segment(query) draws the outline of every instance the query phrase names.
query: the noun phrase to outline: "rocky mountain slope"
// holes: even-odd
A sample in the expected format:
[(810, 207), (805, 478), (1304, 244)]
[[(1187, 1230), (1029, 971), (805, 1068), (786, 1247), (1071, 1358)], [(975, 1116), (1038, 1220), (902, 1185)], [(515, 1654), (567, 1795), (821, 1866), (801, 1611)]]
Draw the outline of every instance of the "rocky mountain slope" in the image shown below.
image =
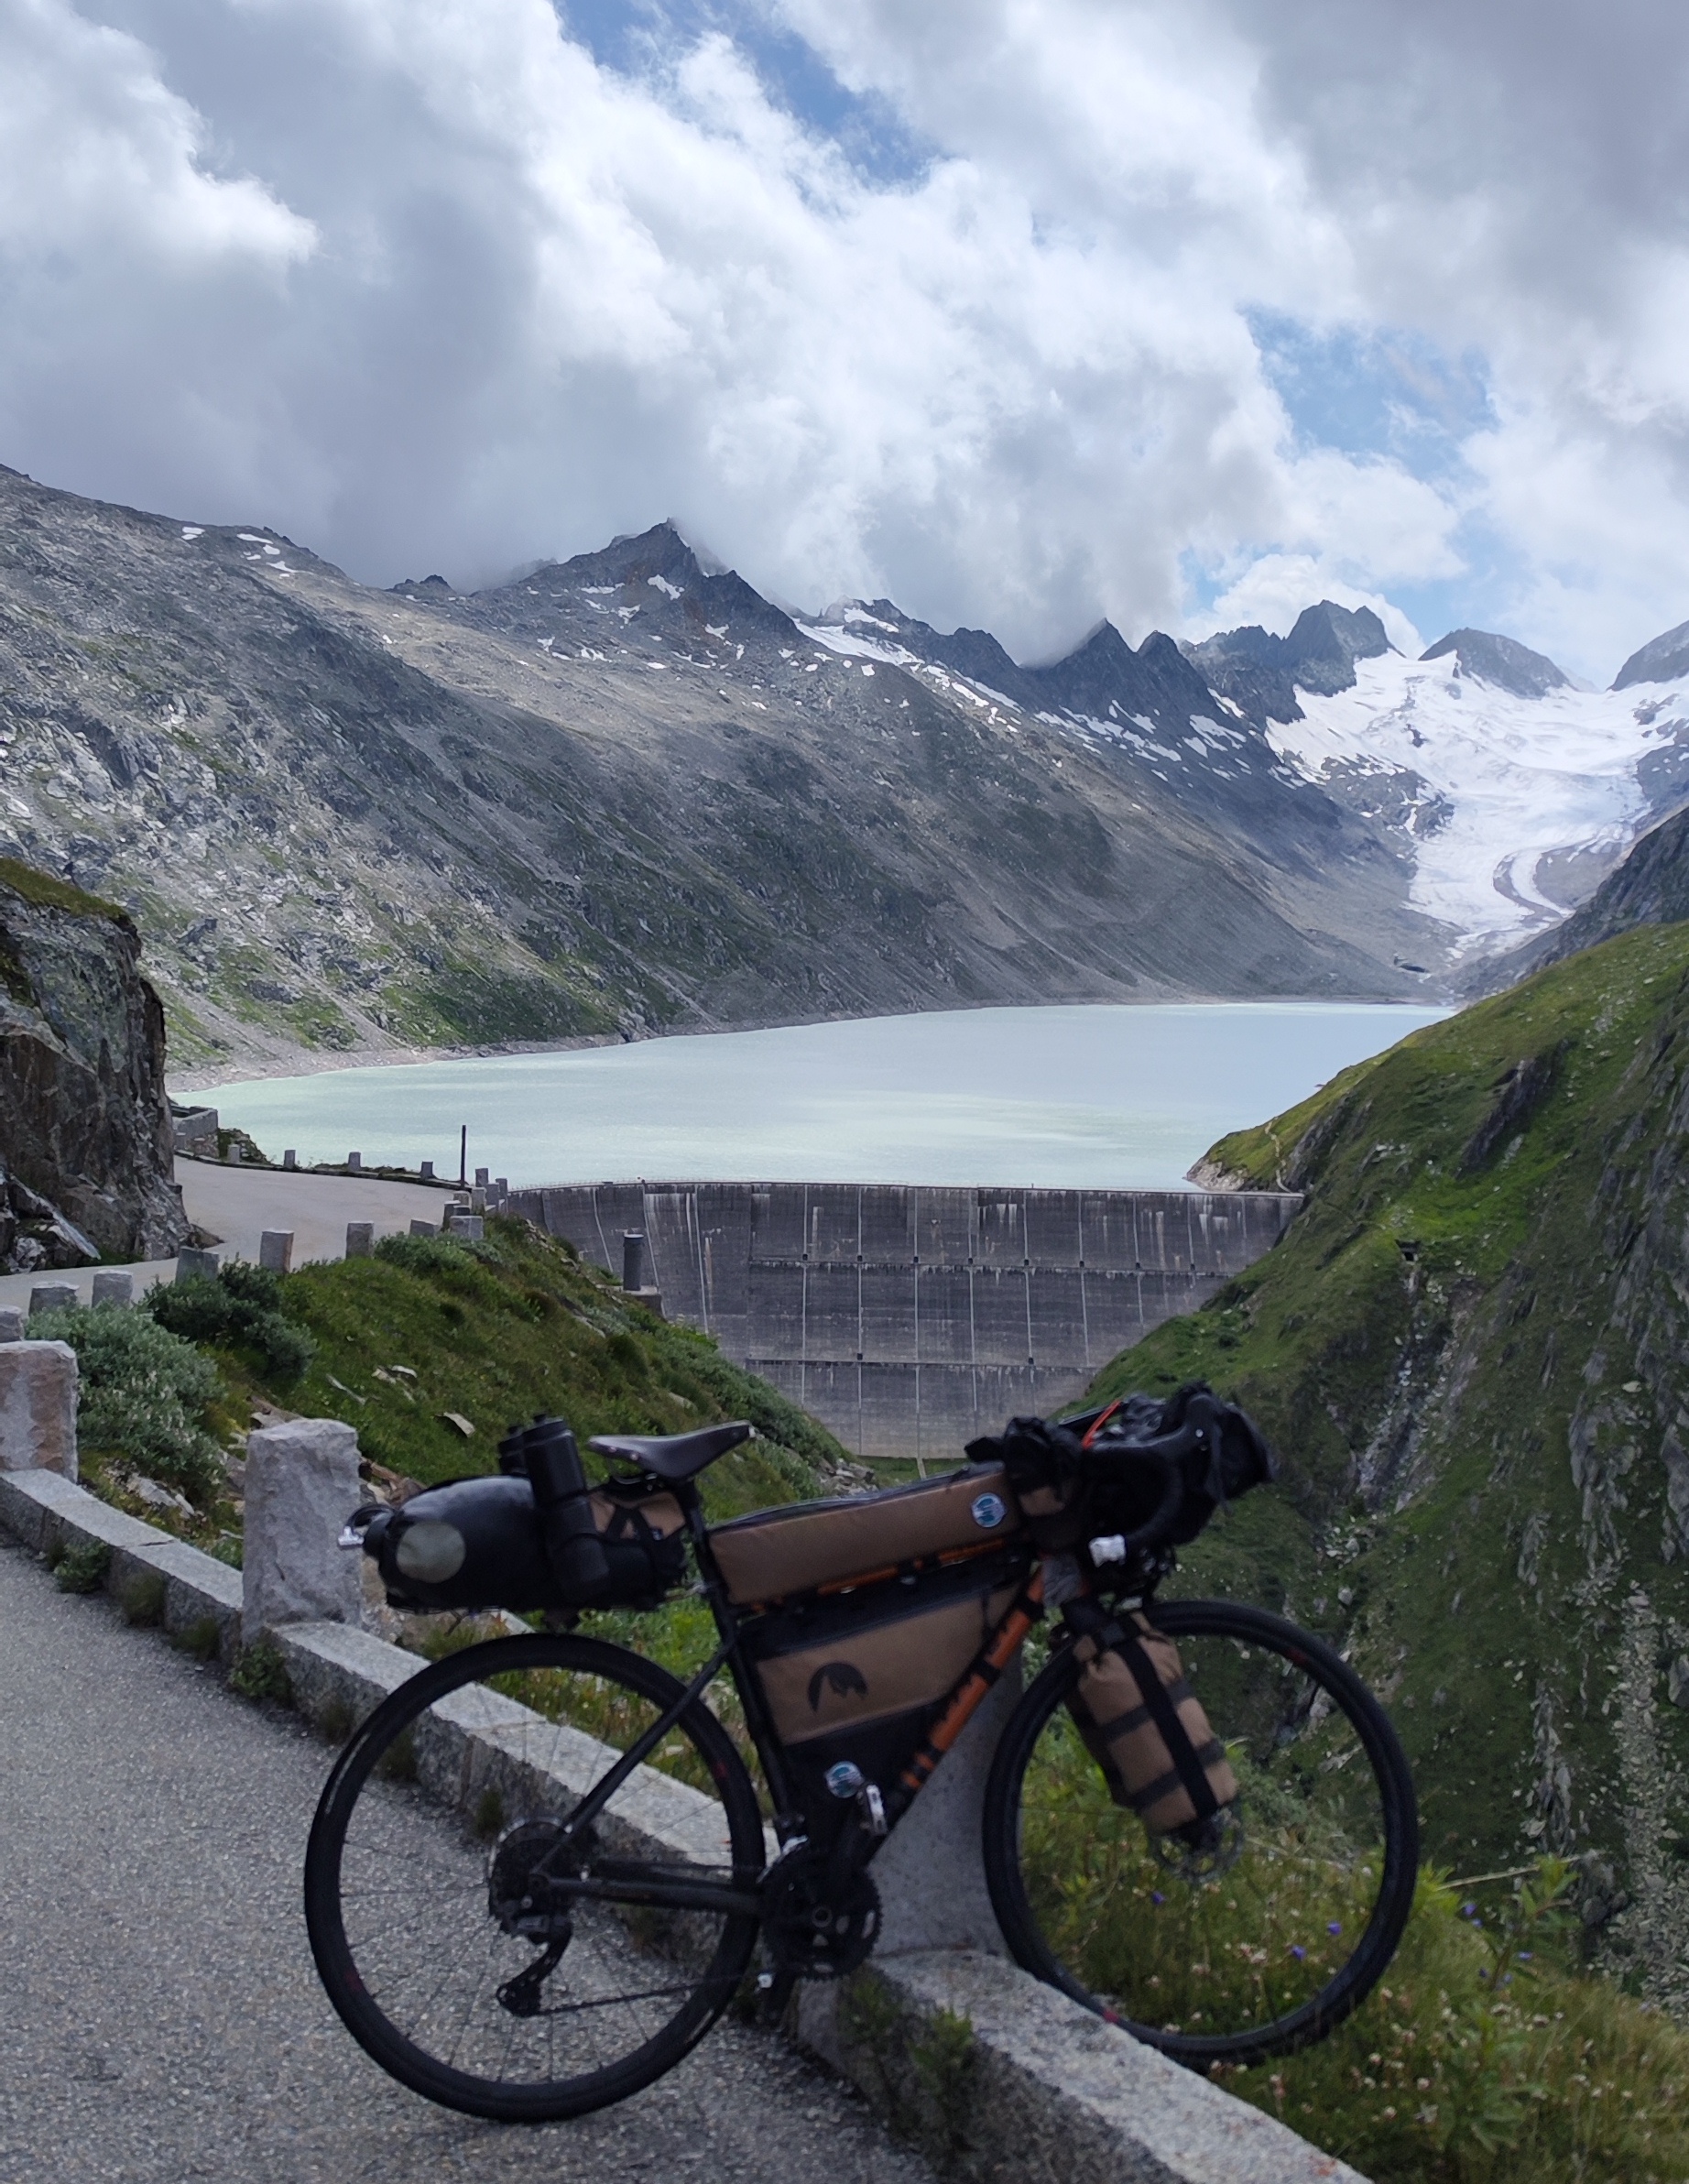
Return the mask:
[(0, 857), (0, 1267), (8, 1272), (81, 1265), (99, 1258), (154, 1260), (176, 1250), (189, 1229), (173, 1187), (170, 1127), (164, 1082), (164, 1023), (159, 1000), (138, 971), (138, 935), (125, 912), (49, 875)]
[(1417, 1769), (1431, 1856), (1462, 1874), (1511, 1867), (1544, 1848), (1592, 1853), (1581, 1903), (1604, 1960), (1651, 1994), (1689, 2006), (1689, 924), (1644, 925), (1552, 966), (1335, 1079), (1297, 1109), (1215, 1147), (1203, 1179), (1305, 1190), (1308, 1203), (1279, 1246), (1200, 1314), (1166, 1325), (1106, 1370), (1098, 1392), (1207, 1377), (1248, 1404), (1284, 1454), (1283, 1488), (1238, 1505), (1189, 1556), (1182, 1582), (1275, 1601), (1335, 1637), (1388, 1698)]
[[(992, 1002), (1201, 994), (1396, 994), (1417, 984), (1391, 958), (1428, 959), (1438, 939), (1407, 907), (1404, 861), (1326, 792), (1300, 780), (1161, 638), (1133, 652), (1106, 629), (1066, 664), (995, 694), (959, 671), (874, 660), (841, 628), (804, 631), (732, 574), (704, 570), (670, 526), (470, 597), (435, 579), (371, 591), (270, 533), (200, 527), (77, 499), (0, 472), (0, 845), (130, 906), (169, 1015), (174, 1065), (290, 1059), (301, 1050), (537, 1040)], [(1154, 731), (1090, 732), (1052, 709), (1072, 700), (1109, 722), (1131, 704)], [(1193, 794), (1166, 756), (1176, 743), (1205, 779)]]
[(1668, 923), (1689, 920), (1689, 812), (1684, 812), (1654, 827), (1636, 843), (1621, 865), (1603, 881), (1594, 895), (1561, 923), (1516, 950), (1479, 964), (1469, 988), (1475, 995), (1499, 991), (1541, 967), (1642, 923)]

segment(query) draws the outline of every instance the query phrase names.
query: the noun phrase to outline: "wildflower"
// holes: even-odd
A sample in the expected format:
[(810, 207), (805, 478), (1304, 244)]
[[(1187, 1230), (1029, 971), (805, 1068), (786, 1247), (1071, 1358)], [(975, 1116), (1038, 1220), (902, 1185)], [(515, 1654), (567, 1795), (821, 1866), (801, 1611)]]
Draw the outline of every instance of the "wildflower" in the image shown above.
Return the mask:
[(1290, 1952), (1293, 1959), (1300, 1962), (1305, 1960), (1307, 1952), (1304, 1947), (1301, 1945), (1292, 1945)]
[(1158, 1891), (1152, 1891), (1150, 1899), (1155, 1906), (1161, 1906), (1165, 1901), (1164, 1893)]
[(1333, 1921), (1327, 1924), (1326, 1930), (1329, 1935), (1335, 1937), (1341, 1935), (1342, 1929), (1341, 1922)]

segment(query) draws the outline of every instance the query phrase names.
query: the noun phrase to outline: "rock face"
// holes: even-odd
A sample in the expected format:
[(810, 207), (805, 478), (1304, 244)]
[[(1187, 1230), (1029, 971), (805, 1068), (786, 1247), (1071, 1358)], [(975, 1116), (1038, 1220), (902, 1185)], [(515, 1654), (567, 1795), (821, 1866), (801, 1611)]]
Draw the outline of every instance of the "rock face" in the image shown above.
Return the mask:
[(172, 1155), (164, 1079), (164, 1022), (159, 1000), (139, 972), (140, 943), (125, 912), (11, 859), (0, 860), (0, 1259), (6, 1272), (78, 1265), (101, 1257), (155, 1259), (173, 1252), (188, 1227), (171, 1184)]
[(1570, 679), (1551, 659), (1503, 636), (1464, 628), (1448, 633), (1420, 656), (1423, 662), (1454, 655), (1462, 672), (1525, 699), (1542, 697), (1557, 689), (1570, 687)]

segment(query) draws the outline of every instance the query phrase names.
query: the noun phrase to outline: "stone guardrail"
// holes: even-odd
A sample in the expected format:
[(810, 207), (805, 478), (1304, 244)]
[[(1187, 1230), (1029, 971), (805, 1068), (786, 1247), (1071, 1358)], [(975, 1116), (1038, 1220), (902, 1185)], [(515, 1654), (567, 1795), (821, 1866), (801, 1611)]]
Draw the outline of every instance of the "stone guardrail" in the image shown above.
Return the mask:
[[(912, 2133), (941, 2165), (993, 2183), (1047, 2179), (1067, 2184), (1367, 2184), (1354, 2169), (1034, 1980), (1008, 1960), (987, 1899), (979, 1852), (981, 1803), (990, 1756), (1018, 1687), (1005, 1677), (874, 1866), (884, 1906), (883, 1940), (868, 1966), (847, 1988), (801, 1986), (788, 2028), (801, 2046), (854, 2081), (894, 2126)], [(58, 1468), (17, 1465), (37, 1450), (0, 1410), (0, 1527), (43, 1556), (98, 1545), (108, 1551), (103, 1584), (131, 1613), (228, 1666), (260, 1639), (276, 1648), (300, 1713), (337, 1738), (419, 1670), (418, 1658), (363, 1629), (358, 1564), (333, 1545), (339, 1523), (359, 1499), (355, 1432), (336, 1421), (303, 1420), (253, 1432), (247, 1445), (247, 1567), (241, 1572), (92, 1496), (75, 1481), (74, 1444), (52, 1443)], [(628, 1829), (668, 1857), (683, 1857), (715, 1823), (714, 1804), (685, 1785), (642, 1767), (626, 1812)], [(441, 1777), (470, 1801), (504, 1764), (499, 1728), (479, 1698), (447, 1722), (455, 1742)], [(585, 1785), (608, 1761), (605, 1750), (581, 1733), (561, 1763)], [(75, 1382), (56, 1360), (49, 1370), (59, 1389)], [(946, 2057), (947, 2081), (932, 2069), (932, 2055)]]

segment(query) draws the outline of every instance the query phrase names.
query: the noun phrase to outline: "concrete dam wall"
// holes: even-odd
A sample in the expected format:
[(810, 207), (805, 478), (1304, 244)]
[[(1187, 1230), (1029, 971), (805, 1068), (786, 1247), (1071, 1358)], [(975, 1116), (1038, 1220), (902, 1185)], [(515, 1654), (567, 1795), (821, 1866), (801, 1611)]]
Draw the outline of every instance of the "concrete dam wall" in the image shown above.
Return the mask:
[(725, 1354), (766, 1378), (818, 1417), (855, 1454), (955, 1463), (966, 1440), (1021, 1413), (1051, 1414), (1074, 1402), (1102, 1363), (1165, 1319), (1195, 1308), (1274, 1244), (1301, 1202), (1297, 1196), (1259, 1193), (1137, 1192), (726, 1182), (574, 1185), (512, 1193), (510, 1207), (620, 1275), (623, 1234), (637, 1228), (648, 1239), (649, 1273), (668, 1316), (714, 1335)]

